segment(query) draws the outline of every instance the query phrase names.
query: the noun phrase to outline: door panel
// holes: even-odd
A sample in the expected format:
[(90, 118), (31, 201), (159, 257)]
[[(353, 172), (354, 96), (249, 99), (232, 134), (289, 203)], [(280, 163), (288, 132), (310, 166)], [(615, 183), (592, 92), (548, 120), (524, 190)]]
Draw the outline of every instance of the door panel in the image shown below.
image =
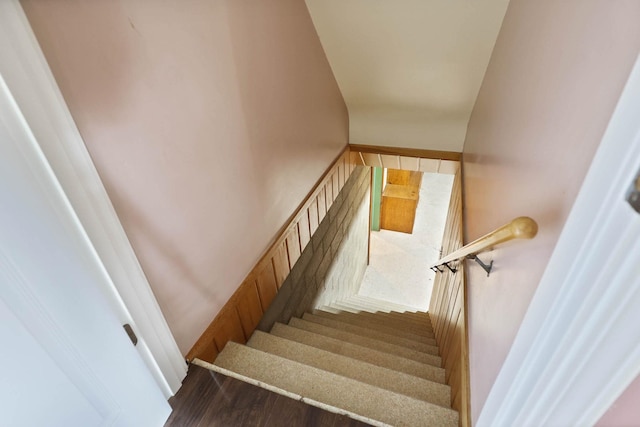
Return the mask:
[[(0, 299), (0, 335), (3, 339), (3, 345), (8, 351), (0, 351), (0, 401), (12, 403), (3, 407), (1, 419), (4, 425), (13, 426), (48, 425), (54, 419), (58, 424), (71, 426), (82, 425), (106, 425), (104, 416), (60, 368), (29, 332), (5, 302)], [(11, 350), (20, 350), (19, 356)], [(46, 384), (42, 385), (42, 379), (46, 379)]]
[(4, 81), (0, 78), (0, 323), (0, 339), (3, 344), (0, 350), (0, 425), (42, 426), (99, 425), (147, 426), (162, 425), (170, 413), (170, 407), (119, 322), (110, 302), (110, 280), (18, 109)]

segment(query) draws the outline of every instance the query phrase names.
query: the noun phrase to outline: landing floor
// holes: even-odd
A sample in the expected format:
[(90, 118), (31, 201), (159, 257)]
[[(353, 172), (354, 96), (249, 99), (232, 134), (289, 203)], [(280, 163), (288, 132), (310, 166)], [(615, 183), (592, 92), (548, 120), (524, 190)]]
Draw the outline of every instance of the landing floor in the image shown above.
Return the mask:
[(438, 260), (440, 253), (454, 175), (425, 173), (422, 180), (413, 233), (410, 234), (385, 230), (371, 232), (370, 264), (367, 268), (358, 295), (383, 300), (424, 311), (428, 309), (433, 283), (434, 273), (427, 268), (429, 264)]

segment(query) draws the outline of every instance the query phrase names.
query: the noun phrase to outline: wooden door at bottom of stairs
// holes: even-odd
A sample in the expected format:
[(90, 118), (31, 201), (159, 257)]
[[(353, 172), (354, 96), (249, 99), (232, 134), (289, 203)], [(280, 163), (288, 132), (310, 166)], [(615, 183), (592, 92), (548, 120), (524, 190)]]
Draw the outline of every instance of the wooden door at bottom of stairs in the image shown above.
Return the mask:
[(31, 132), (4, 81), (0, 75), (0, 341), (0, 426), (162, 426), (171, 410), (161, 391), (126, 334), (109, 300), (109, 278)]

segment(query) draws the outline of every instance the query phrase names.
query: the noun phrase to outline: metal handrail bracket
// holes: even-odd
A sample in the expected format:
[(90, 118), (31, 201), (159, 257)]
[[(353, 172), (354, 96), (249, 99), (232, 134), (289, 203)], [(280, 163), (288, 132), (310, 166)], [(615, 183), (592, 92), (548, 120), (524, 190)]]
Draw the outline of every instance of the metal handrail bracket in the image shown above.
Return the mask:
[(445, 271), (440, 267), (446, 267), (454, 274), (457, 270), (448, 264), (465, 258), (474, 260), (486, 271), (489, 276), (493, 266), (493, 260), (487, 265), (477, 257), (477, 254), (489, 250), (499, 244), (515, 239), (531, 239), (536, 236), (538, 229), (537, 223), (532, 219), (528, 217), (518, 217), (507, 224), (489, 233), (440, 259), (429, 267), (434, 271), (441, 272)]

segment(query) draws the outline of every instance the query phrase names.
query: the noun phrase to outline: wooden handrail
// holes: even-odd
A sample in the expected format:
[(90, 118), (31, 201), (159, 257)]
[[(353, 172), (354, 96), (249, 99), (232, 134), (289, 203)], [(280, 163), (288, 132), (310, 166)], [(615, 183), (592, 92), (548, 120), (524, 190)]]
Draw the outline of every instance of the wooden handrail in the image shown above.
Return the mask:
[(518, 217), (507, 224), (483, 236), (476, 240), (449, 254), (429, 267), (434, 268), (445, 265), (451, 262), (477, 254), (487, 250), (498, 244), (514, 239), (532, 239), (537, 234), (538, 226), (534, 220), (528, 217)]

